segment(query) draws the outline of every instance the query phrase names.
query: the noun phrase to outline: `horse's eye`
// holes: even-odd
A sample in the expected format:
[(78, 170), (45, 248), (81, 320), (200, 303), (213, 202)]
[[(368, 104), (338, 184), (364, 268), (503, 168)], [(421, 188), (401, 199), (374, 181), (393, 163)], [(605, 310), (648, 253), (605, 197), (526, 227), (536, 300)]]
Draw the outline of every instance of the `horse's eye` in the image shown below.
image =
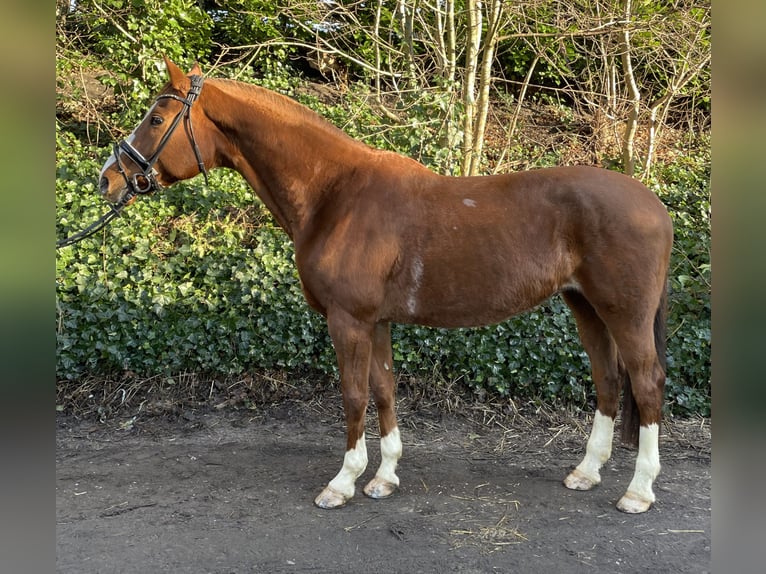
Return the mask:
[(160, 125), (164, 122), (164, 118), (160, 116), (156, 115), (153, 115), (150, 121), (151, 125), (156, 126)]

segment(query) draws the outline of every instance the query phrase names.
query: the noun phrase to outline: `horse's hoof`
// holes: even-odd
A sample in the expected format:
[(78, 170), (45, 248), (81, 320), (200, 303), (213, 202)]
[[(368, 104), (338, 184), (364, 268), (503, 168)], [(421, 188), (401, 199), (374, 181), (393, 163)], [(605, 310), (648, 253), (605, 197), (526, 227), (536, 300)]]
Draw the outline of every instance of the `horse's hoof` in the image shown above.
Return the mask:
[(618, 510), (626, 513), (635, 514), (646, 512), (651, 506), (653, 502), (635, 493), (629, 491), (618, 501), (617, 506)]
[(398, 485), (389, 481), (376, 477), (375, 476), (364, 488), (364, 493), (369, 497), (375, 499), (383, 499), (389, 497), (398, 489)]
[(319, 508), (328, 509), (339, 508), (345, 505), (347, 501), (352, 497), (346, 496), (334, 490), (328, 486), (315, 498), (314, 502)]
[(578, 469), (574, 469), (566, 478), (564, 481), (564, 485), (571, 490), (576, 490), (585, 491), (590, 490), (600, 483), (600, 477), (595, 479), (586, 475)]

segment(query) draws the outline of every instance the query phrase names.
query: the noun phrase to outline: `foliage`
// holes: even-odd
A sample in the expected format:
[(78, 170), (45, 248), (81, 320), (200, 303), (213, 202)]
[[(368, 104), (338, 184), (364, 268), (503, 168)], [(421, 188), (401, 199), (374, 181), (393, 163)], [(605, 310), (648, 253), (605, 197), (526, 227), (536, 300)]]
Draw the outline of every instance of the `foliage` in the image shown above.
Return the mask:
[(366, 87), (361, 82), (349, 86), (349, 91), (341, 104), (330, 105), (322, 103), (315, 97), (298, 94), (295, 98), (319, 113), (333, 123), (341, 127), (348, 134), (374, 147), (398, 152), (417, 159), (435, 171), (442, 173), (453, 173), (457, 168), (454, 150), (448, 150), (440, 136), (441, 122), (438, 118), (438, 111), (444, 107), (446, 95), (434, 92), (423, 94), (417, 104), (409, 109), (406, 122), (394, 123), (379, 115), (366, 101)]
[(488, 391), (499, 395), (584, 406), (594, 396), (589, 381), (587, 356), (580, 346), (573, 319), (562, 300), (556, 297), (525, 315), (513, 318), (498, 325), (472, 329), (437, 329), (415, 326), (397, 326), (393, 335), (394, 360), (400, 370), (426, 378), (432, 377), (435, 373), (446, 380), (461, 380), (481, 396)]
[(104, 72), (100, 81), (121, 93), (127, 112), (123, 120), (134, 124), (140, 117), (133, 116), (143, 109), (148, 98), (158, 91), (163, 79), (156, 66), (163, 54), (179, 62), (193, 61), (204, 58), (210, 53), (212, 19), (194, 0), (80, 0), (70, 5), (71, 12), (59, 31), (68, 41), (68, 45), (57, 44), (66, 57), (57, 57), (57, 74), (64, 74), (79, 54), (97, 61)]
[(710, 242), (711, 234), (710, 171), (710, 143), (705, 137), (705, 142), (695, 151), (685, 149), (675, 162), (664, 165), (655, 189), (670, 211), (674, 224), (674, 246), (669, 275), (668, 368), (667, 395), (674, 403), (673, 408), (679, 412), (710, 414), (711, 276)]

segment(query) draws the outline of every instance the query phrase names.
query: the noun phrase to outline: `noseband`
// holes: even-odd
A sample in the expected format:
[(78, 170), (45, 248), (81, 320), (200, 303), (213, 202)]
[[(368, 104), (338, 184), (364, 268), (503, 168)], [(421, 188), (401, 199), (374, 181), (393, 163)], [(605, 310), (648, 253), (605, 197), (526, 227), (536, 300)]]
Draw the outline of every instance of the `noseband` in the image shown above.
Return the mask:
[[(163, 136), (153, 154), (148, 159), (127, 141), (123, 140), (114, 145), (113, 151), (118, 170), (125, 180), (128, 192), (122, 201), (127, 202), (136, 195), (161, 190), (162, 186), (157, 179), (158, 173), (154, 167), (161, 153), (182, 119), (185, 118), (189, 137), (199, 169), (208, 184), (208, 175), (202, 159), (200, 151), (195, 138), (190, 113), (191, 107), (200, 94), (204, 79), (198, 75), (192, 75), (191, 80), (191, 86), (185, 99), (174, 94), (160, 94), (155, 101), (163, 99), (174, 99), (182, 103), (183, 107), (174, 118), (169, 128)], [(120, 158), (120, 152), (124, 153), (141, 169), (141, 173), (136, 173), (129, 177)]]

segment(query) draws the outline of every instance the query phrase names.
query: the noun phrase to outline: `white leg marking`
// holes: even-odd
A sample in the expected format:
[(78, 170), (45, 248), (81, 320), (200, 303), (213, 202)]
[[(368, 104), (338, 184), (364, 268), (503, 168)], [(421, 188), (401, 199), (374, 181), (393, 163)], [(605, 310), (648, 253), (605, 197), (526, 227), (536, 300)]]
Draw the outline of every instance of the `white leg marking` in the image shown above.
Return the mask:
[(395, 428), (385, 436), (381, 438), (380, 444), (381, 456), (381, 463), (374, 478), (370, 481), (364, 489), (365, 494), (373, 498), (384, 498), (389, 496), (396, 490), (399, 485), (399, 479), (395, 472), (397, 465), (402, 453), (402, 446), (399, 429)]
[(396, 466), (402, 454), (402, 446), (399, 429), (396, 427), (387, 435), (381, 439), (381, 452), (382, 460), (377, 475), (398, 485), (399, 480), (395, 473)]
[(334, 508), (342, 506), (353, 497), (355, 490), (355, 481), (365, 470), (368, 462), (364, 432), (353, 449), (346, 451), (342, 468), (315, 500), (316, 505), (323, 508)]
[(639, 446), (634, 475), (626, 493), (618, 503), (618, 508), (624, 512), (633, 513), (645, 512), (656, 499), (652, 489), (652, 485), (660, 470), (659, 451), (658, 447), (659, 425), (654, 423), (647, 426), (640, 427), (639, 434)]
[(600, 469), (609, 458), (611, 454), (614, 428), (614, 419), (602, 414), (597, 410), (595, 414), (591, 433), (586, 446), (586, 453), (582, 461), (570, 475), (564, 481), (565, 486), (574, 490), (589, 490), (601, 482)]
[(354, 493), (356, 479), (363, 473), (366, 468), (368, 460), (366, 446), (365, 433), (363, 433), (355, 447), (345, 453), (343, 465), (340, 471), (329, 483), (329, 487), (350, 499)]

